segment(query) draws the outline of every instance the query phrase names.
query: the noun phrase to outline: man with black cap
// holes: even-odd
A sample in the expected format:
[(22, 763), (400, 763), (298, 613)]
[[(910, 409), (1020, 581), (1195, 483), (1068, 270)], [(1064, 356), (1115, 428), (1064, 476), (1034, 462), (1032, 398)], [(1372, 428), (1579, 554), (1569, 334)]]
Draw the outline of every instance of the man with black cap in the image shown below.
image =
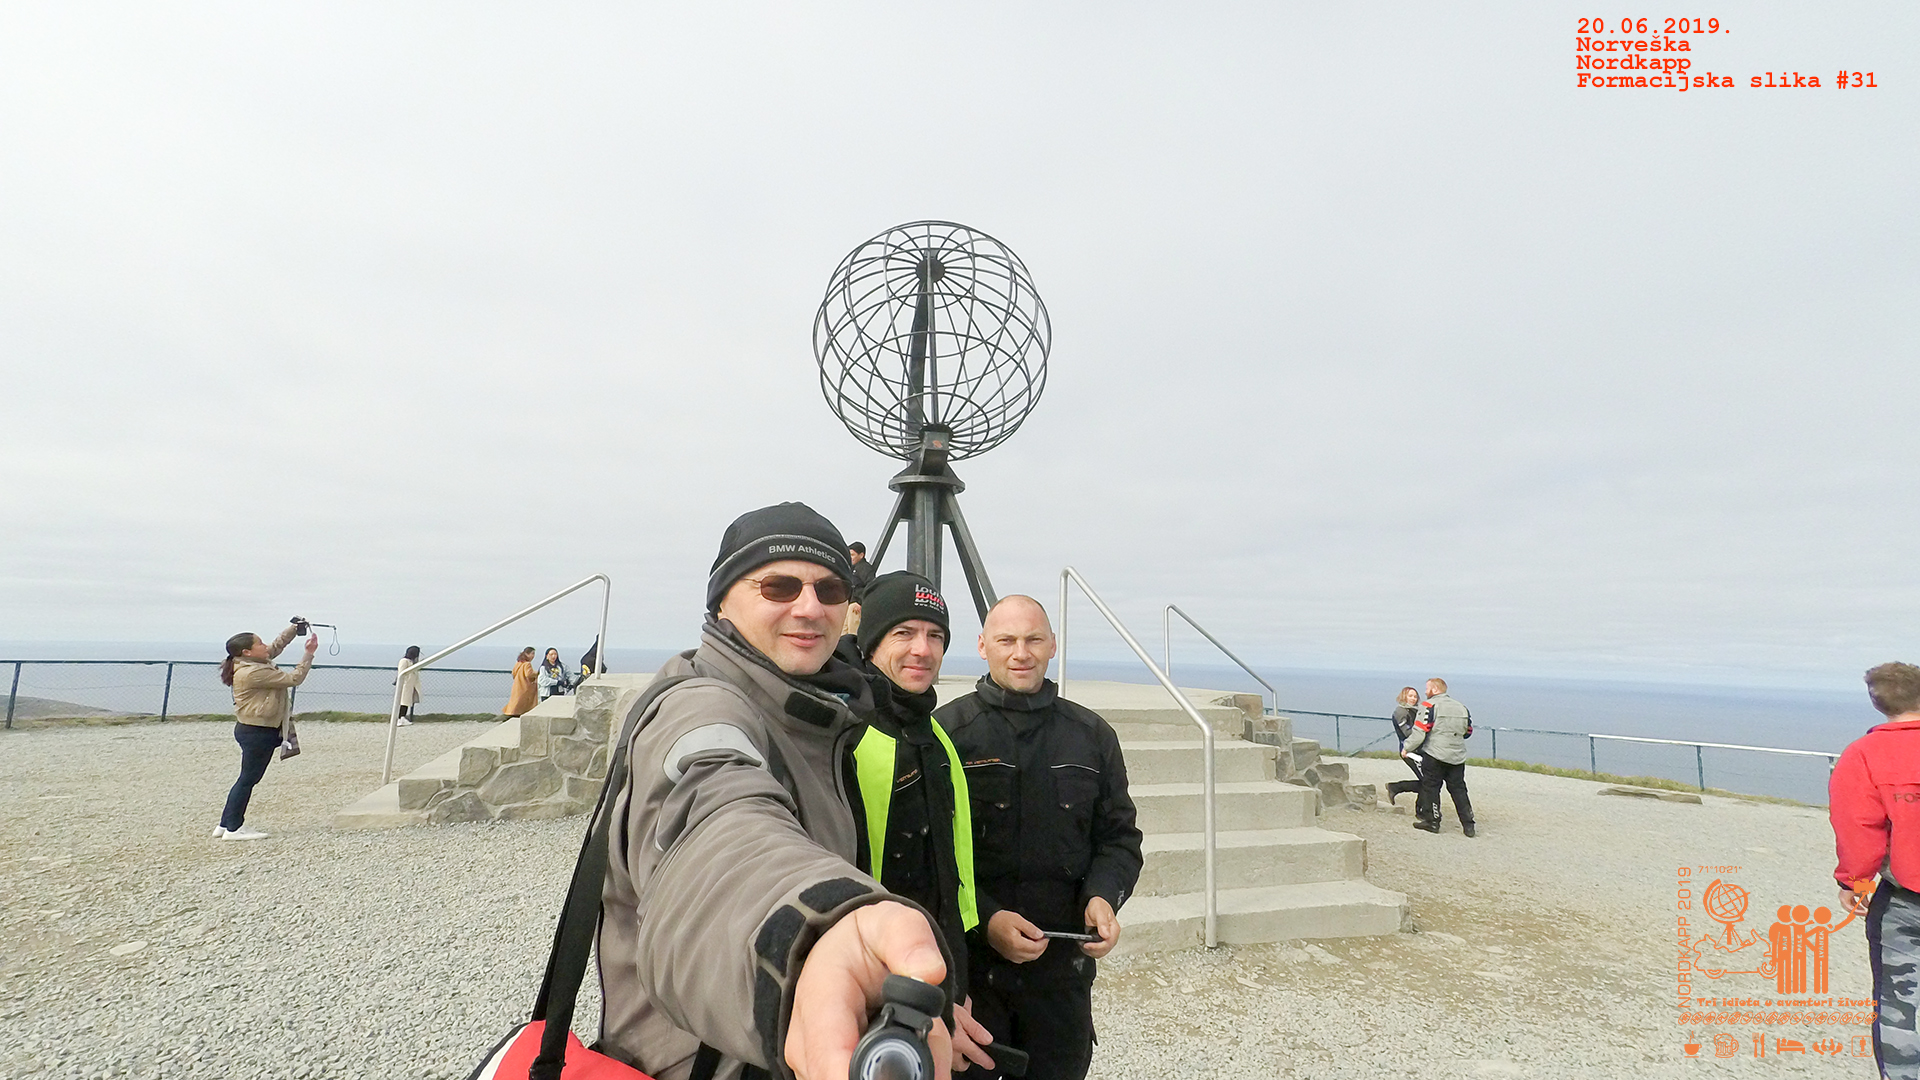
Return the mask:
[(874, 714), (845, 757), (845, 786), (850, 795), (859, 843), (858, 863), (887, 889), (916, 901), (934, 915), (954, 958), (957, 987), (954, 1067), (964, 1069), (968, 1060), (990, 1067), (995, 1063), (980, 1046), (992, 1041), (987, 1031), (972, 1021), (966, 1004), (965, 936), (977, 923), (972, 852), (973, 834), (964, 772), (957, 751), (931, 715), (937, 701), (935, 689), (950, 632), (947, 604), (930, 579), (900, 570), (874, 579), (864, 593), (862, 622), (857, 634), (843, 638), (839, 655), (863, 666), (874, 698)]
[[(1003, 597), (987, 614), (978, 647), (989, 668), (972, 693), (936, 711), (963, 761), (975, 832), (976, 900), (980, 925), (968, 954), (974, 1017), (1000, 1040), (1029, 1054), (1028, 1080), (1082, 1080), (1089, 1067), (1094, 1037), (1090, 990), (1098, 960), (1114, 947), (1121, 931), (1117, 913), (1135, 886), (1142, 864), (1142, 844), (1117, 735), (1107, 722), (1091, 710), (1061, 698), (1045, 673), (1057, 645), (1044, 609), (1029, 596)], [(1078, 942), (1049, 935), (1092, 932), (1095, 940)]]
[[(602, 1050), (662, 1080), (794, 1075), (804, 1080), (840, 1080), (888, 973), (943, 984), (950, 973), (931, 915), (853, 866), (859, 847), (852, 816), (836, 781), (841, 755), (872, 699), (861, 671), (833, 658), (853, 576), (842, 537), (832, 523), (801, 503), (785, 503), (744, 514), (727, 529), (709, 578), (701, 645), (667, 662), (657, 678), (685, 679), (655, 698), (633, 729), (628, 784), (608, 797), (609, 860), (597, 946), (603, 994)], [(944, 1066), (951, 1051), (945, 1027), (937, 1024), (929, 1040), (937, 1063)]]
[(856, 541), (848, 544), (848, 552), (853, 574), (854, 594), (857, 601), (876, 578), (876, 568), (866, 558), (867, 550), (863, 542)]

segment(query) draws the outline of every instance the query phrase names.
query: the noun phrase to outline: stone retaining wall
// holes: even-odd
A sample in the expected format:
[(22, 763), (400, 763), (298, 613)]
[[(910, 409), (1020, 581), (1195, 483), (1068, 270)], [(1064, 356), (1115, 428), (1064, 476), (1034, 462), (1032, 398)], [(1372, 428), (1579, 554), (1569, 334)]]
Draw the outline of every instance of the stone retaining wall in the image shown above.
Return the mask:
[(538, 711), (519, 717), (519, 745), (468, 745), (462, 749), (457, 780), (437, 782), (433, 790), (413, 790), (403, 781), (399, 799), (403, 809), (426, 809), (428, 824), (502, 820), (551, 819), (588, 812), (594, 807), (607, 774), (609, 730), (641, 691), (638, 687), (597, 680), (582, 685), (575, 696), (573, 716), (543, 715)]

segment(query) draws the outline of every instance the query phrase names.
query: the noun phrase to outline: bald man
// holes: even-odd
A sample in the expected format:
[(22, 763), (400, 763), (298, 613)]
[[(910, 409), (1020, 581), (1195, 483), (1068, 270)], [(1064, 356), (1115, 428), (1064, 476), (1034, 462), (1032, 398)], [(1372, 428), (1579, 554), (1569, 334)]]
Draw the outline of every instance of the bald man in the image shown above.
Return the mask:
[[(1098, 958), (1110, 952), (1121, 934), (1117, 913), (1133, 890), (1142, 866), (1142, 845), (1117, 734), (1099, 714), (1057, 696), (1057, 687), (1045, 674), (1057, 646), (1045, 610), (1031, 597), (1004, 597), (987, 615), (978, 647), (990, 670), (973, 692), (936, 711), (963, 764), (971, 806), (978, 920), (968, 951), (975, 1019), (1004, 1043), (1029, 1053), (1028, 1080), (1084, 1080), (1094, 1040), (1090, 991)], [(1048, 936), (1060, 932), (1096, 935), (1087, 942)]]

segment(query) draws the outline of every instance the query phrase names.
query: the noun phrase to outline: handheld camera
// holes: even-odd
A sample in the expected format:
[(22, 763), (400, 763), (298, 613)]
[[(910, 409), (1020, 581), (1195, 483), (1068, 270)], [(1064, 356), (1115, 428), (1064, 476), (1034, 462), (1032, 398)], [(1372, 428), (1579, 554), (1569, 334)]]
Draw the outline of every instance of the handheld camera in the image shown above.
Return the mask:
[(296, 637), (305, 637), (317, 627), (333, 630), (333, 639), (329, 644), (329, 655), (335, 655), (339, 654), (338, 629), (337, 625), (311, 621), (303, 617), (295, 616), (288, 620), (293, 627)]
[(883, 986), (884, 1003), (874, 1017), (866, 1033), (856, 1047), (850, 1065), (849, 1080), (931, 1080), (937, 1074), (926, 1039), (934, 1021), (944, 1010), (947, 996), (941, 987), (898, 975), (889, 975)]

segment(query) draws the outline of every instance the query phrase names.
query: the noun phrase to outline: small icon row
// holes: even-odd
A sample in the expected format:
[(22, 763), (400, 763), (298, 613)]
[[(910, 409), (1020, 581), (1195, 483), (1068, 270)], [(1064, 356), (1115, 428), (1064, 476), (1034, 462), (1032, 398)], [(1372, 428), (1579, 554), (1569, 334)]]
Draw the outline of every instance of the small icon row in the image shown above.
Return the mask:
[[(1769, 1055), (1812, 1054), (1836, 1057), (1849, 1052), (1856, 1057), (1873, 1057), (1873, 1050), (1870, 1035), (1854, 1035), (1848, 1043), (1832, 1036), (1803, 1040), (1755, 1034), (1750, 1037), (1752, 1057), (1761, 1058)], [(1744, 1045), (1739, 1037), (1726, 1033), (1716, 1033), (1707, 1037), (1691, 1036), (1681, 1046), (1686, 1057), (1731, 1058), (1740, 1055)]]

